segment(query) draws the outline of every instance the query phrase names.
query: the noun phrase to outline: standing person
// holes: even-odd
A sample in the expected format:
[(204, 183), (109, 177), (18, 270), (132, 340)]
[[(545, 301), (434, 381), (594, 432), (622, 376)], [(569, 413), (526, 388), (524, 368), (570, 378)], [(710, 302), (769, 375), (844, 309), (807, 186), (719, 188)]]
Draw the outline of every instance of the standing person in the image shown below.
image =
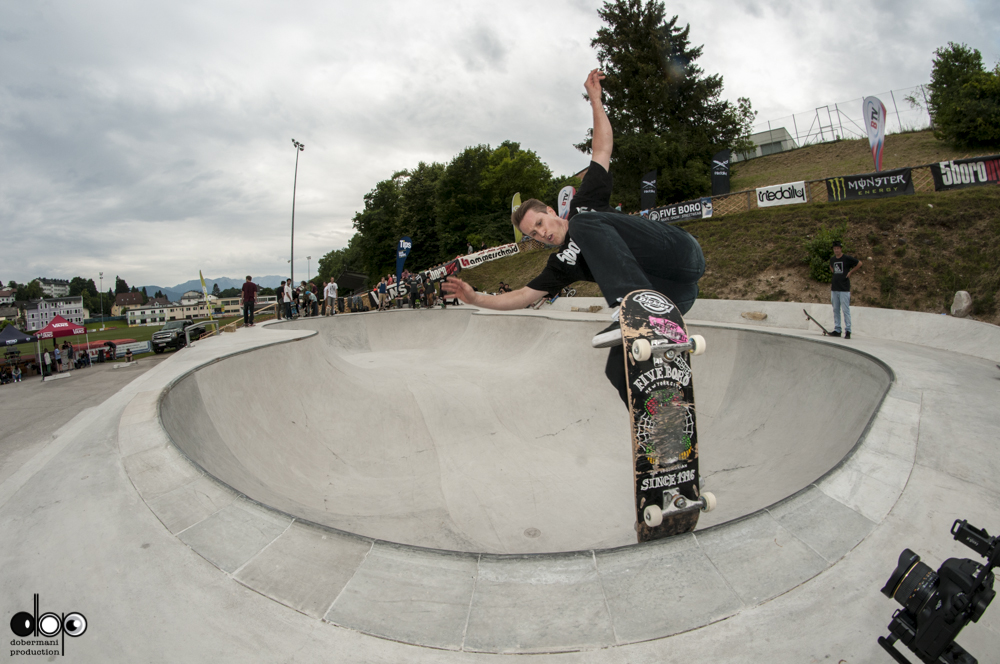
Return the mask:
[(286, 319), (292, 319), (292, 313), (291, 309), (292, 299), (291, 278), (285, 282), (283, 282), (282, 297), (285, 310), (285, 315)]
[(698, 296), (698, 282), (705, 270), (704, 256), (696, 238), (679, 227), (619, 213), (609, 204), (613, 181), (609, 172), (613, 141), (612, 127), (603, 106), (601, 81), (605, 75), (595, 68), (584, 83), (592, 107), (593, 121), (592, 160), (579, 190), (571, 203), (568, 219), (562, 219), (553, 208), (536, 199), (527, 200), (512, 215), (512, 222), (526, 236), (560, 249), (550, 256), (544, 270), (525, 287), (495, 296), (480, 294), (458, 277), (449, 277), (443, 289), (463, 302), (499, 310), (521, 309), (544, 296), (552, 297), (564, 287), (579, 280), (597, 282), (609, 307), (614, 307), (610, 325), (592, 338), (594, 348), (610, 348), (605, 373), (627, 406), (628, 400), (621, 332), (617, 320), (619, 303), (629, 292), (640, 289), (653, 289), (669, 297), (683, 314), (690, 310)]
[(386, 279), (384, 276), (380, 281), (378, 286), (379, 300), (379, 311), (385, 311), (387, 307), (387, 288)]
[(278, 288), (275, 289), (276, 300), (275, 309), (275, 320), (281, 320), (284, 307), (283, 296), (284, 284), (284, 280), (282, 280)]
[(247, 275), (246, 280), (242, 286), (240, 302), (243, 309), (244, 323), (245, 328), (254, 326), (254, 318), (256, 298), (258, 290), (257, 285), (253, 283), (251, 275)]
[(52, 374), (52, 362), (50, 354), (46, 348), (42, 358), (44, 371), (43, 375), (47, 374), (50, 375)]
[(55, 365), (55, 369), (57, 373), (62, 373), (62, 355), (60, 350), (58, 346), (54, 342), (53, 347), (53, 354)]
[[(834, 255), (830, 260), (830, 268), (832, 273), (831, 290), (831, 299), (834, 317), (834, 330), (831, 336), (840, 337), (843, 330), (845, 339), (851, 339), (850, 294), (850, 276), (863, 265), (862, 261), (843, 253), (841, 241), (833, 241), (832, 246)], [(841, 324), (841, 309), (843, 312), (843, 329)]]
[(338, 286), (332, 276), (324, 288), (324, 297), (327, 309), (327, 315), (336, 315), (336, 302), (338, 295)]

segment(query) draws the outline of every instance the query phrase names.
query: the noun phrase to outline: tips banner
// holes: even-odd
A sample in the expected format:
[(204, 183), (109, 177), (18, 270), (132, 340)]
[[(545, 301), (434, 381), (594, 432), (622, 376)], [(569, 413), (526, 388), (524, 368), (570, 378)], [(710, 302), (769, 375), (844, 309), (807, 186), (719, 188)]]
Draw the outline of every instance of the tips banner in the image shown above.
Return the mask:
[(399, 241), (397, 246), (396, 267), (396, 283), (400, 282), (404, 264), (412, 248), (412, 239), (404, 235)]
[(886, 123), (886, 108), (877, 97), (865, 97), (863, 101), (863, 118), (866, 123), (866, 127), (876, 171), (881, 171)]

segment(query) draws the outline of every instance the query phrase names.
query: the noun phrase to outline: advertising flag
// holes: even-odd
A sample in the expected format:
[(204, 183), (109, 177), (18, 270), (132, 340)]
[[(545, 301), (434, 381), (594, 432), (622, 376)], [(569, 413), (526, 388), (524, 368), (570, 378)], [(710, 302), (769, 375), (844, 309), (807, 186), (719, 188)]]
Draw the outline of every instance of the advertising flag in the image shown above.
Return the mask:
[(644, 175), (642, 181), (641, 190), (640, 209), (647, 210), (656, 206), (656, 195), (657, 191), (656, 180), (657, 174), (656, 170), (652, 170)]
[(558, 196), (558, 213), (561, 218), (566, 219), (568, 218), (570, 211), (570, 204), (575, 194), (575, 188), (571, 186), (566, 186), (561, 189)]
[(1000, 155), (990, 155), (992, 156), (977, 157), (965, 159), (944, 161), (931, 164), (931, 171), (936, 191), (957, 189), (988, 184), (1000, 184)]
[(876, 172), (882, 170), (882, 162), (886, 120), (886, 108), (877, 97), (866, 97), (863, 101), (863, 120), (865, 121)]
[[(517, 211), (521, 204), (520, 192), (514, 194), (511, 203), (511, 214)], [(514, 225), (515, 242), (519, 243), (522, 241), (523, 235), (518, 227)]]
[(731, 150), (726, 149), (719, 152), (714, 155), (711, 167), (712, 185), (712, 196), (727, 195), (730, 191), (730, 170)]
[(396, 269), (396, 283), (400, 284), (404, 264), (412, 248), (412, 241), (408, 236), (403, 236), (399, 241), (397, 246)]

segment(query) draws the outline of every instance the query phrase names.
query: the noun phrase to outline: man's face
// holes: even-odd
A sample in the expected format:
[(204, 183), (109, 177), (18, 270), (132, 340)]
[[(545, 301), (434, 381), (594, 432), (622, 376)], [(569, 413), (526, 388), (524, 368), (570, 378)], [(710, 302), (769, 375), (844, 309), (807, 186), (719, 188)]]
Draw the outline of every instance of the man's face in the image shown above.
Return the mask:
[(843, 255), (842, 248), (839, 246), (834, 246), (833, 250), (835, 257), (839, 259)]
[(522, 233), (534, 239), (549, 245), (560, 245), (564, 241), (568, 231), (568, 221), (559, 217), (551, 207), (547, 207), (545, 212), (530, 210), (524, 216), (519, 226)]

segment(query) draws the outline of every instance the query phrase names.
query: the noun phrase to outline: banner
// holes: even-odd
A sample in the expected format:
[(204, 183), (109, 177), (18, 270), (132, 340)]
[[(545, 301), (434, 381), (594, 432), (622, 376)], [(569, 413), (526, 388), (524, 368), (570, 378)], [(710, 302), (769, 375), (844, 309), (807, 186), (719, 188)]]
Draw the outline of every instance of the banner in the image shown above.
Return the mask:
[(957, 189), (988, 184), (997, 184), (1000, 180), (1000, 155), (989, 156), (947, 161), (931, 164), (931, 171), (934, 181), (936, 191)]
[(199, 275), (203, 291), (205, 305), (208, 312), (208, 316), (209, 320), (214, 320), (212, 316), (212, 308), (209, 303), (207, 286), (203, 276), (201, 270), (199, 270)]
[[(511, 203), (511, 215), (513, 215), (521, 205), (520, 192), (514, 194)], [(514, 230), (515, 242), (519, 243), (522, 241), (523, 235), (518, 227), (514, 224)]]
[(712, 196), (727, 195), (730, 191), (730, 170), (731, 150), (722, 150), (714, 155), (711, 168), (712, 184)]
[(886, 123), (886, 108), (877, 97), (865, 97), (863, 101), (863, 119), (866, 123), (867, 132), (876, 171), (882, 171), (882, 161)]
[(575, 195), (575, 188), (571, 186), (566, 186), (559, 191), (557, 207), (558, 214), (561, 218), (566, 219), (568, 218), (570, 210), (570, 204), (572, 199)]
[(673, 223), (681, 221), (704, 218), (710, 218), (712, 214), (712, 199), (707, 197), (696, 200), (688, 201), (667, 206), (663, 206), (640, 213), (653, 221), (659, 221), (667, 223)]
[(758, 207), (767, 207), (803, 203), (807, 202), (806, 186), (804, 181), (777, 185), (768, 187), (756, 188), (756, 194)]
[(656, 195), (657, 191), (656, 180), (657, 174), (656, 170), (652, 170), (644, 175), (642, 181), (641, 189), (640, 208), (645, 209), (655, 208), (656, 204)]
[(408, 236), (403, 236), (399, 241), (397, 246), (396, 269), (396, 283), (399, 283), (403, 271), (403, 267), (408, 256), (412, 248), (412, 241)]
[(826, 184), (829, 201), (839, 201), (888, 197), (914, 194), (914, 185), (912, 180), (910, 167), (891, 171), (859, 175), (846, 176), (826, 179)]
[(519, 245), (516, 243), (512, 243), (463, 256), (457, 257), (462, 269), (471, 269), (483, 263), (519, 253)]

